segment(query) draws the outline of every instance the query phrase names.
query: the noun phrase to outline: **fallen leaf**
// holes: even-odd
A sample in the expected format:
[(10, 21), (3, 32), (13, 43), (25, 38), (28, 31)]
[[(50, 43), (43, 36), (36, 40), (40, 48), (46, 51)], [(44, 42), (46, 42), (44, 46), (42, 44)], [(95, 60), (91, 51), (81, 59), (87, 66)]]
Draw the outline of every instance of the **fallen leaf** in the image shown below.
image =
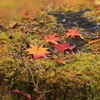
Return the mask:
[(57, 44), (59, 43), (55, 42), (61, 40), (61, 38), (56, 37), (56, 34), (52, 35), (50, 35), (44, 36), (44, 38), (48, 44), (49, 43)]
[(28, 100), (31, 100), (31, 95), (29, 94), (25, 94), (27, 93), (23, 94), (24, 96), (28, 98)]
[(70, 49), (68, 50), (73, 50), (73, 48), (77, 47), (75, 46), (70, 46), (70, 43), (62, 42), (62, 44), (55, 44), (54, 47), (55, 47), (59, 50), (57, 51), (60, 51), (64, 53), (65, 50)]
[(56, 57), (58, 58), (54, 61), (58, 64), (62, 64), (65, 65), (65, 62), (63, 61), (62, 60), (60, 57)]
[(12, 90), (12, 92), (21, 93), (23, 93), (21, 91), (17, 90)]
[(30, 47), (32, 47), (25, 50), (26, 51), (30, 52), (26, 54), (33, 54), (35, 59), (38, 59), (40, 57), (46, 57), (44, 58), (48, 57), (44, 54), (49, 54), (51, 52), (45, 51), (49, 48), (43, 48), (43, 46), (39, 46), (30, 44)]
[(17, 90), (12, 90), (12, 92), (20, 93), (26, 97), (29, 99), (27, 100), (31, 100), (31, 95), (29, 94), (23, 93), (23, 91)]
[(71, 37), (75, 36), (79, 36), (80, 30), (78, 30), (75, 28), (73, 29), (68, 29), (69, 32), (66, 33), (67, 37), (71, 36)]
[(79, 34), (79, 36), (83, 41), (84, 39), (84, 38), (82, 34)]
[(17, 22), (16, 22), (12, 23), (9, 25), (9, 28), (14, 28), (19, 25), (18, 24)]
[(100, 41), (100, 39), (95, 39), (97, 40), (93, 40), (88, 42), (89, 44), (93, 43), (98, 42)]

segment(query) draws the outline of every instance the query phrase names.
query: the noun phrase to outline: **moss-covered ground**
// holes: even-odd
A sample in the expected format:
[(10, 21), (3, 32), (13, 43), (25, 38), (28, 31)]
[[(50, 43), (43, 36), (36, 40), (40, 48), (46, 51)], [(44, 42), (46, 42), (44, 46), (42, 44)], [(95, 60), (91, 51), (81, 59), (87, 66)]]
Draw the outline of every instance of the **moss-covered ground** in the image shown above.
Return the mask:
[[(41, 2), (45, 5), (44, 9), (42, 6), (40, 13), (39, 11), (35, 16), (32, 12), (25, 12), (24, 10), (24, 15), (14, 19), (13, 16), (3, 19), (1, 15), (0, 24), (0, 100), (100, 100), (100, 28), (99, 24), (100, 20), (99, 17), (100, 7), (94, 4), (94, 0), (92, 3), (88, 0), (85, 2), (87, 3), (77, 1), (77, 5), (74, 0), (73, 3), (75, 2), (74, 6), (69, 2), (70, 6), (67, 4), (57, 6), (55, 1), (50, 9), (46, 6), (50, 3), (48, 2)], [(47, 43), (44, 37), (51, 34), (57, 34), (57, 38), (58, 37), (63, 39), (60, 41), (68, 42), (76, 46), (71, 52), (70, 49), (66, 50), (62, 53), (62, 52), (56, 50), (53, 43)], [(47, 54), (47, 58), (41, 57), (35, 60), (33, 55), (27, 55), (26, 49), (30, 48), (30, 44), (35, 45), (46, 47), (51, 54)], [(66, 37), (66, 32), (68, 32), (67, 28), (72, 28), (74, 27), (70, 25), (75, 25), (74, 28), (80, 30), (80, 37)], [(79, 16), (77, 16), (79, 19), (75, 20), (75, 16), (72, 20), (70, 18), (73, 18), (73, 15), (68, 14), (67, 16), (67, 12), (75, 12), (70, 14), (75, 14), (80, 11), (80, 13), (86, 9), (90, 9)], [(66, 13), (68, 20), (67, 24), (59, 22), (60, 18), (64, 17)], [(58, 11), (61, 15), (63, 12), (63, 16), (53, 16), (58, 14)], [(89, 28), (81, 26), (84, 24), (90, 27)], [(7, 7), (13, 7), (13, 3), (12, 5), (7, 5)], [(85, 22), (77, 22), (79, 21), (83, 21), (83, 17)], [(79, 24), (73, 24), (73, 21)], [(69, 15), (72, 16), (69, 18)], [(55, 14), (53, 15), (49, 13)], [(58, 44), (61, 42), (57, 42)], [(91, 26), (94, 25), (96, 26)]]

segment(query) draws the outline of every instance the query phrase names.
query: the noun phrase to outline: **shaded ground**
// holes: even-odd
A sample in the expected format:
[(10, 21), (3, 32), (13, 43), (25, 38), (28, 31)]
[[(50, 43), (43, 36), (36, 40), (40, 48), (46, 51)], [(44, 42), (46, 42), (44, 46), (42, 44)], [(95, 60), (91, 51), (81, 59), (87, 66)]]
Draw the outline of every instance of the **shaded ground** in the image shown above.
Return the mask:
[(72, 39), (67, 39), (66, 42), (70, 42), (71, 44), (75, 44), (79, 50), (80, 50), (82, 46), (88, 42), (88, 41), (100, 38), (100, 34), (99, 34), (96, 32), (100, 30), (100, 26), (99, 21), (91, 21), (92, 19), (98, 17), (96, 16), (88, 17), (84, 17), (84, 13), (92, 11), (89, 9), (82, 9), (84, 10), (76, 11), (60, 12), (50, 12), (49, 15), (51, 15), (57, 18), (57, 20), (58, 24), (62, 24), (65, 30), (63, 31), (67, 32), (67, 28), (72, 29), (73, 27), (77, 27), (77, 28), (82, 30), (81, 33), (84, 37), (86, 40), (87, 41), (83, 41), (80, 39), (73, 39), (71, 38)]
[(58, 23), (64, 24), (62, 25), (66, 28), (70, 28), (75, 27), (82, 28), (88, 31), (88, 32), (92, 32), (92, 33), (96, 31), (96, 30), (100, 28), (100, 27), (99, 23), (98, 25), (97, 22), (91, 22), (90, 20), (94, 18), (95, 18), (95, 16), (93, 17), (87, 17), (89, 18), (84, 17), (84, 13), (91, 11), (92, 10), (87, 9), (85, 10), (81, 10), (76, 12), (72, 11), (64, 12), (66, 13), (62, 12), (51, 12), (48, 14), (55, 16), (57, 19)]

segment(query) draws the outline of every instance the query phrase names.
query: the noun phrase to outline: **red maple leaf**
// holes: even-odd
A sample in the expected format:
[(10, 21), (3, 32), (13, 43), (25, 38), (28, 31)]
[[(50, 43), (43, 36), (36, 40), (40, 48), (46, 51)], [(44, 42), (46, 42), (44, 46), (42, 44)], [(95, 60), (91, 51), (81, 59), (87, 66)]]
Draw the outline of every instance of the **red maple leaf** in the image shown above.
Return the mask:
[(31, 95), (26, 93), (23, 93), (23, 91), (17, 90), (12, 90), (12, 92), (20, 93), (26, 97), (29, 99), (27, 100), (31, 100)]
[(31, 95), (29, 94), (25, 94), (27, 93), (23, 94), (24, 96), (28, 98), (28, 100), (31, 100)]
[(64, 51), (68, 49), (71, 50), (77, 46), (70, 46), (70, 43), (62, 42), (62, 44), (55, 44), (54, 47), (55, 47), (59, 50), (57, 51), (60, 51), (64, 53)]
[(25, 50), (26, 51), (30, 52), (26, 54), (33, 54), (35, 59), (39, 58), (40, 57), (46, 57), (44, 58), (48, 57), (44, 54), (49, 54), (51, 52), (45, 51), (49, 48), (43, 48), (43, 46), (39, 46), (30, 44), (30, 47), (32, 47)]
[(81, 36), (79, 35), (80, 31), (81, 30), (77, 30), (76, 28), (72, 29), (68, 29), (69, 32), (66, 33), (67, 37), (69, 36), (73, 37), (74, 36)]
[(21, 93), (23, 93), (21, 91), (17, 90), (12, 90), (12, 92)]
[(52, 35), (50, 35), (44, 36), (44, 38), (48, 44), (48, 41), (50, 43), (57, 44), (59, 43), (55, 42), (61, 40), (61, 38), (56, 37), (56, 34)]

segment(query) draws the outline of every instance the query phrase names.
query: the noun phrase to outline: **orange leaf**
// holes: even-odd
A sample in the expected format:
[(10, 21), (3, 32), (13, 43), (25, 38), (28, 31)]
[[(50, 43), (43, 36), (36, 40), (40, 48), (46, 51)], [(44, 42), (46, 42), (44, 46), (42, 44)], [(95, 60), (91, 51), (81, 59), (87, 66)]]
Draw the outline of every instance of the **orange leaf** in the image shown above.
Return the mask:
[(69, 36), (73, 37), (74, 36), (79, 36), (80, 31), (75, 28), (73, 29), (68, 29), (69, 32), (66, 33), (67, 37)]
[(17, 24), (19, 23), (15, 22), (11, 24), (10, 23), (9, 28), (15, 28), (15, 27), (19, 25)]
[(49, 48), (43, 48), (43, 46), (39, 46), (30, 44), (30, 47), (32, 47), (25, 50), (26, 51), (30, 52), (26, 54), (33, 54), (35, 59), (38, 59), (40, 57), (48, 57), (44, 54), (49, 54), (51, 52), (45, 51)]
[(100, 39), (95, 39), (97, 40), (93, 40), (88, 42), (89, 44), (93, 43), (98, 42), (100, 41)]
[(55, 61), (56, 63), (65, 65), (65, 62), (60, 59), (62, 58), (58, 57), (57, 58)]
[(45, 39), (47, 43), (50, 42), (48, 43), (59, 44), (55, 41), (58, 41), (62, 39), (54, 36), (56, 36), (56, 34), (52, 35), (48, 35), (43, 38)]

